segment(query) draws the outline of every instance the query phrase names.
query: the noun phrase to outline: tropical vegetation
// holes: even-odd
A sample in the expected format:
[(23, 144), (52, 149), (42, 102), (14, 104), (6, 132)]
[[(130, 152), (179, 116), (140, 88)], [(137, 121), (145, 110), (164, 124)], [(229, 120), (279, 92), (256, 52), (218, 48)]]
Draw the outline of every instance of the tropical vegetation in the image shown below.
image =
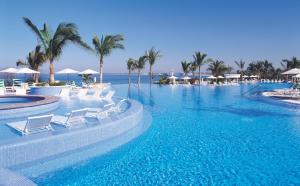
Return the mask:
[(147, 56), (142, 56), (136, 61), (135, 66), (135, 67), (138, 71), (138, 81), (137, 79), (138, 86), (140, 86), (141, 78), (141, 72), (145, 67), (147, 59)]
[(201, 74), (201, 67), (205, 64), (209, 62), (209, 60), (206, 60), (207, 54), (199, 52), (195, 52), (195, 54), (193, 56), (195, 64), (197, 64), (198, 68), (199, 76), (199, 81), (200, 83), (202, 79)]
[(146, 55), (147, 60), (149, 63), (150, 70), (149, 72), (149, 76), (150, 84), (152, 84), (153, 74), (152, 67), (156, 62), (158, 60), (161, 58), (161, 55), (159, 50), (155, 50), (155, 49), (153, 46), (150, 50), (146, 51), (145, 57)]
[(190, 72), (190, 67), (192, 63), (186, 61), (182, 61), (181, 63), (183, 72), (185, 76)]
[(128, 75), (128, 83), (130, 86), (131, 82), (131, 75), (132, 71), (136, 69), (137, 62), (135, 62), (137, 61), (131, 58), (130, 57), (127, 61), (127, 65)]
[[(41, 46), (39, 45), (37, 45), (34, 51), (29, 52), (28, 56), (26, 61), (20, 60), (19, 59), (16, 63), (16, 66), (25, 66), (33, 70), (38, 71), (39, 71), (40, 65), (41, 67), (43, 63), (44, 64), (47, 59), (47, 58), (44, 52), (42, 51), (41, 50)], [(39, 79), (39, 74), (33, 74), (33, 80), (36, 82), (34, 83), (38, 83)]]
[(124, 39), (125, 38), (121, 35), (120, 34), (116, 35), (111, 35), (103, 36), (102, 34), (101, 41), (96, 35), (93, 39), (94, 50), (97, 56), (99, 56), (100, 75), (100, 84), (102, 84), (103, 69), (104, 57), (110, 55), (114, 49), (124, 49), (124, 44), (123, 46), (122, 42)]
[(50, 74), (49, 80), (51, 84), (55, 81), (54, 74), (54, 61), (58, 60), (60, 56), (61, 56), (63, 52), (63, 48), (70, 42), (81, 46), (86, 49), (90, 50), (90, 48), (82, 39), (78, 31), (77, 26), (73, 23), (60, 23), (53, 34), (51, 30), (47, 24), (44, 24), (42, 29), (38, 29), (38, 27), (37, 26), (33, 24), (31, 20), (25, 17), (23, 19), (30, 29), (34, 32), (37, 37), (50, 64), (50, 71), (49, 76)]

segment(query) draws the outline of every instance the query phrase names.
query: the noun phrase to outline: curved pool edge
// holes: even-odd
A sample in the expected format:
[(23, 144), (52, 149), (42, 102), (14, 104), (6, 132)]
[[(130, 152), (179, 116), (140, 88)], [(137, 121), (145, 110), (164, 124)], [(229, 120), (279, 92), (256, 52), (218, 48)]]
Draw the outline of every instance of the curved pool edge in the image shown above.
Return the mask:
[(123, 146), (128, 144), (132, 142), (144, 134), (148, 129), (151, 126), (152, 118), (151, 114), (147, 111), (144, 110), (144, 117), (143, 121), (136, 126), (130, 130), (122, 134), (106, 140), (98, 143), (63, 154), (49, 158), (39, 161), (20, 166), (12, 167), (11, 170), (16, 172), (21, 175), (25, 176), (31, 180), (35, 182), (35, 178), (47, 173), (63, 169), (91, 159), (96, 158), (100, 156), (104, 156), (110, 153), (114, 153), (114, 151), (118, 151)]
[(52, 111), (58, 108), (60, 104), (60, 98), (56, 96), (52, 96), (32, 95), (24, 95), (20, 96), (1, 96), (0, 99), (3, 98), (21, 98), (32, 99), (33, 101), (25, 103), (19, 103), (11, 104), (4, 106), (0, 106), (0, 120), (10, 119), (13, 118), (26, 117), (32, 115), (37, 115), (48, 112)]
[(140, 123), (143, 118), (143, 105), (136, 101), (130, 99), (129, 104), (129, 108), (124, 112), (118, 115), (117, 119), (104, 123), (78, 129), (70, 130), (66, 129), (65, 132), (60, 132), (58, 133), (54, 131), (45, 135), (47, 136), (41, 135), (25, 136), (7, 144), (0, 145), (0, 167), (8, 168), (44, 159), (57, 155), (62, 154), (91, 145), (96, 144), (102, 141), (108, 140), (125, 132), (129, 131)]

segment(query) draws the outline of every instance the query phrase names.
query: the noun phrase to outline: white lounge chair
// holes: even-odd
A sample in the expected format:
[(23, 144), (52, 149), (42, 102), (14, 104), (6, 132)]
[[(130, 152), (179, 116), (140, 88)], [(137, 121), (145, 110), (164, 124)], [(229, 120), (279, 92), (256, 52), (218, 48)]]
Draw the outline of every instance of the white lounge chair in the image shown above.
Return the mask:
[(87, 110), (87, 117), (93, 117), (98, 119), (102, 119), (108, 117), (109, 113), (112, 112), (121, 112), (121, 108), (122, 104), (127, 100), (125, 99), (121, 99), (117, 104), (113, 103), (110, 103), (103, 106), (103, 108), (86, 108)]
[(62, 89), (59, 95), (62, 99), (69, 99), (70, 97), (70, 88), (62, 88)]
[(103, 101), (103, 100), (108, 102), (109, 103), (114, 103), (112, 99), (113, 95), (114, 97), (115, 91), (108, 91), (108, 93), (104, 96), (100, 96), (100, 100)]
[(74, 125), (86, 123), (85, 116), (87, 112), (87, 109), (81, 109), (79, 110), (73, 110), (69, 115), (65, 116), (56, 115), (54, 116), (53, 117), (51, 121), (52, 123), (65, 126), (65, 127), (69, 127)]
[(43, 132), (52, 130), (52, 128), (50, 124), (51, 118), (52, 120), (53, 115), (44, 115), (42, 116), (28, 117), (27, 121), (23, 121), (8, 123), (6, 125), (16, 130), (22, 134), (23, 135), (27, 135), (35, 133)]

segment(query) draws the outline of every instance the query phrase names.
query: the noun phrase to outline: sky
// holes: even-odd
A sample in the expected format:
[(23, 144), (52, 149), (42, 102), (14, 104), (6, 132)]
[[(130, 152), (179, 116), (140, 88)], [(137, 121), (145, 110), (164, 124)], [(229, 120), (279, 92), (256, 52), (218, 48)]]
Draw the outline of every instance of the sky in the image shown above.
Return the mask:
[[(27, 27), (22, 19), (24, 16), (30, 18), (34, 24), (41, 28), (45, 22), (55, 31), (58, 24), (62, 22), (72, 22), (76, 24), (83, 39), (92, 46), (92, 37), (111, 34), (121, 34), (125, 37), (124, 45), (126, 50), (116, 50), (109, 56), (104, 59), (104, 73), (126, 73), (126, 60), (131, 57), (136, 59), (153, 46), (161, 51), (162, 57), (154, 66), (154, 72), (182, 71), (180, 61), (185, 60), (191, 60), (195, 51), (205, 52), (209, 58), (222, 60), (227, 64), (235, 67), (234, 60), (244, 59), (247, 63), (257, 60), (269, 60), (278, 68), (282, 59), (289, 58), (293, 56), (300, 57), (300, 0), (294, 0), (118, 0), (53, 0), (49, 1), (33, 0), (20, 1), (16, 0), (0, 0), (0, 69), (7, 67), (14, 67), (17, 59), (25, 59), (29, 52), (33, 50), (38, 43), (37, 39), (33, 32)], [(55, 71), (68, 67), (78, 70), (90, 68), (98, 71), (99, 61), (96, 55), (75, 45), (71, 44), (64, 48), (63, 54), (55, 64)], [(42, 68), (43, 74), (48, 72), (49, 64), (45, 63)]]

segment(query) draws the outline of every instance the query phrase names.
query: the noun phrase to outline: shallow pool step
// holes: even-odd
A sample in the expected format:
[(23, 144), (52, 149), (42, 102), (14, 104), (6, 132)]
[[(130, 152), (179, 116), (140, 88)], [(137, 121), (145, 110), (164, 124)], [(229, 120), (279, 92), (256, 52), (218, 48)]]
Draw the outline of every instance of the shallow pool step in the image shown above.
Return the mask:
[(11, 171), (7, 169), (1, 168), (0, 171), (0, 185), (3, 186), (36, 186), (36, 184), (27, 178), (23, 176)]

